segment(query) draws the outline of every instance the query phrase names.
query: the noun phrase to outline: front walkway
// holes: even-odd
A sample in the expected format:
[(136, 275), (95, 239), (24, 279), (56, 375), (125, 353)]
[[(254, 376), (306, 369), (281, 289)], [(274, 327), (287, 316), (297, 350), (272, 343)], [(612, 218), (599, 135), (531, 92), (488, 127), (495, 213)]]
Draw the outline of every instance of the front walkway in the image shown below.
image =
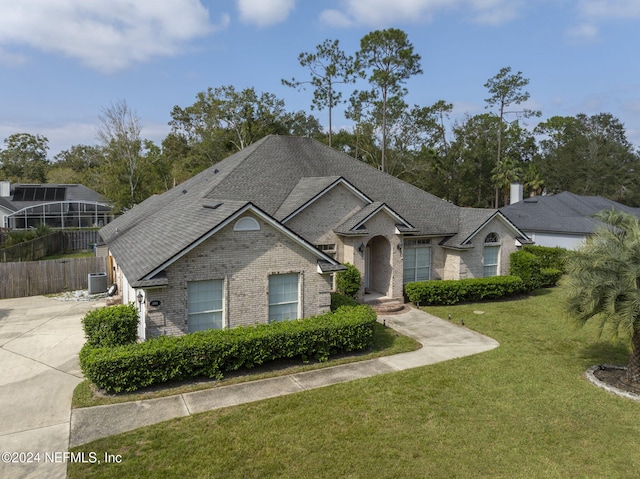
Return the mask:
[(71, 422), (70, 447), (81, 445), (97, 439), (125, 432), (167, 420), (225, 407), (232, 406), (372, 376), (426, 365), (487, 351), (499, 345), (495, 340), (413, 308), (407, 312), (395, 315), (379, 316), (378, 320), (403, 334), (413, 337), (423, 345), (421, 349), (411, 352), (311, 371), (177, 395), (169, 397), (72, 410)]

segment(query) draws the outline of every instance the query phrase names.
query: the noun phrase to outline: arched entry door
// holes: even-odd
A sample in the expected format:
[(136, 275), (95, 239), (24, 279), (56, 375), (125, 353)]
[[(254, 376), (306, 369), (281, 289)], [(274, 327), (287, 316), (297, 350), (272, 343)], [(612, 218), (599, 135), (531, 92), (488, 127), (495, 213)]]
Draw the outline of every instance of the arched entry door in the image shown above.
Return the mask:
[(392, 267), (391, 260), (391, 245), (388, 239), (383, 236), (375, 236), (369, 240), (366, 246), (365, 255), (365, 288), (367, 291), (380, 293), (388, 296), (391, 292)]

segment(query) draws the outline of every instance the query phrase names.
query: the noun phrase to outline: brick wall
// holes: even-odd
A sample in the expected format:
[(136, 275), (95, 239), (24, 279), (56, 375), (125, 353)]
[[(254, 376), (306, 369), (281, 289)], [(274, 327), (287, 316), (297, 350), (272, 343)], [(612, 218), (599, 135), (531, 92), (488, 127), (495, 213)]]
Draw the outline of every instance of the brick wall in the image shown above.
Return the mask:
[(498, 269), (498, 275), (509, 275), (509, 259), (511, 254), (517, 250), (515, 237), (511, 228), (505, 224), (503, 220), (495, 218), (475, 235), (472, 241), (474, 248), (462, 251), (448, 250), (447, 257), (445, 264), (445, 277), (442, 279), (454, 279), (479, 278), (484, 276), (484, 240), (489, 233), (496, 233), (500, 240), (500, 249)]
[(342, 237), (344, 254), (339, 260), (343, 262), (351, 262), (360, 271), (363, 279), (363, 286), (361, 292), (361, 298), (364, 294), (365, 266), (366, 250), (359, 252), (360, 244), (365, 248), (369, 245), (370, 265), (369, 286), (371, 290), (379, 292), (391, 297), (399, 298), (403, 296), (403, 280), (402, 276), (403, 270), (402, 255), (397, 245), (401, 242), (401, 237), (395, 233), (395, 219), (385, 212), (381, 211), (366, 222), (365, 227), (368, 233), (367, 235), (351, 237)]
[(333, 230), (362, 208), (366, 203), (343, 184), (338, 184), (329, 191), (291, 219), (285, 225), (314, 245), (325, 244), (336, 244), (336, 259), (341, 260), (344, 256), (342, 239), (335, 234)]
[(165, 334), (170, 335), (184, 334), (188, 331), (187, 318), (187, 283), (191, 281), (221, 279), (225, 282), (223, 322), (226, 328), (268, 322), (268, 279), (270, 274), (299, 273), (299, 309), (303, 318), (329, 311), (330, 302), (331, 276), (317, 273), (317, 257), (299, 244), (256, 216), (260, 231), (233, 231), (233, 222), (166, 269), (170, 287), (147, 290), (147, 304), (152, 301), (160, 301), (160, 307), (148, 307), (147, 324), (147, 337)]

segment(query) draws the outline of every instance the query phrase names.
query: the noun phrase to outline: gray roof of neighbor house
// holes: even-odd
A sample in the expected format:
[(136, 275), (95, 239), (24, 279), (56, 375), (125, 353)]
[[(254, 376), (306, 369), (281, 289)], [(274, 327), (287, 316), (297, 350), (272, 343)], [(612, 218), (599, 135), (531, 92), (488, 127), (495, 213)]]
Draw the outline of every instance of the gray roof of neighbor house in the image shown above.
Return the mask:
[(640, 209), (632, 208), (599, 196), (582, 196), (567, 192), (553, 195), (533, 197), (501, 208), (500, 211), (521, 230), (553, 233), (582, 234), (591, 234), (602, 224), (592, 216), (603, 210), (615, 209), (632, 214), (640, 218)]
[(63, 201), (75, 201), (107, 203), (107, 199), (95, 191), (81, 184), (12, 184), (10, 197), (3, 198), (10, 202), (17, 210), (31, 206), (35, 206), (44, 203)]
[[(473, 229), (468, 215), (460, 213), (466, 210), (438, 198), (418, 188), (312, 139), (272, 135), (264, 138), (202, 172), (162, 195), (152, 196), (103, 228), (100, 233), (128, 278), (137, 281), (157, 269), (244, 206), (249, 203), (279, 221), (342, 179), (371, 201), (385, 205), (413, 227), (412, 234), (435, 236), (454, 236), (462, 229)], [(497, 210), (487, 210), (477, 218), (482, 222)]]
[(0, 206), (6, 209), (6, 210), (15, 212), (18, 209), (6, 198), (4, 198), (0, 197)]

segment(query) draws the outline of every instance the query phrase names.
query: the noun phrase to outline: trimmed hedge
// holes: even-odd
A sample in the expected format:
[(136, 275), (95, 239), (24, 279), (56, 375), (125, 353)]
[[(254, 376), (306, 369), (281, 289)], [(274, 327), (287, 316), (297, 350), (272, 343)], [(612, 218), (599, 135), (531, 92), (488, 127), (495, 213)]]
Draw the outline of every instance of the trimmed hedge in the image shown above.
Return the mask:
[(181, 380), (201, 376), (220, 379), (227, 372), (236, 370), (242, 367), (250, 368), (268, 361), (300, 357), (304, 359), (313, 358), (323, 361), (333, 354), (364, 349), (372, 344), (376, 314), (372, 307), (361, 305), (354, 307), (343, 307), (332, 313), (327, 313), (311, 318), (223, 330), (208, 330), (176, 337), (159, 337), (140, 343), (114, 347), (94, 347), (87, 342), (80, 352), (80, 364), (84, 375), (97, 386), (108, 392), (134, 391), (140, 388), (175, 380)]
[(564, 272), (563, 270), (558, 269), (546, 268), (541, 269), (541, 281), (543, 287), (549, 287), (557, 285)]
[(523, 281), (528, 289), (532, 290), (540, 288), (542, 285), (542, 277), (541, 272), (542, 268), (540, 259), (529, 251), (524, 250), (520, 250), (510, 254), (510, 275), (520, 277)]
[(356, 306), (359, 304), (356, 299), (346, 295), (338, 293), (331, 293), (331, 300), (330, 311), (336, 311), (339, 307), (344, 306)]
[(405, 285), (405, 291), (409, 300), (417, 305), (450, 305), (465, 301), (475, 301), (493, 299), (519, 294), (527, 291), (526, 285), (521, 278), (513, 276), (496, 276), (487, 278), (476, 278), (460, 280), (433, 280), (421, 282), (413, 282)]
[(557, 248), (527, 246), (523, 249), (515, 252), (510, 255), (510, 275), (521, 277), (529, 290), (533, 290), (543, 287), (555, 286), (559, 280), (563, 273), (562, 258), (566, 255), (566, 250)]
[(522, 249), (536, 256), (540, 261), (541, 269), (550, 269), (564, 271), (564, 261), (567, 251), (566, 249), (557, 247), (548, 247), (532, 245), (526, 245)]
[(127, 305), (119, 305), (101, 308), (88, 312), (82, 320), (82, 324), (87, 340), (87, 344), (93, 347), (112, 347), (135, 343), (137, 340), (137, 329), (139, 320), (138, 311), (132, 303)]

